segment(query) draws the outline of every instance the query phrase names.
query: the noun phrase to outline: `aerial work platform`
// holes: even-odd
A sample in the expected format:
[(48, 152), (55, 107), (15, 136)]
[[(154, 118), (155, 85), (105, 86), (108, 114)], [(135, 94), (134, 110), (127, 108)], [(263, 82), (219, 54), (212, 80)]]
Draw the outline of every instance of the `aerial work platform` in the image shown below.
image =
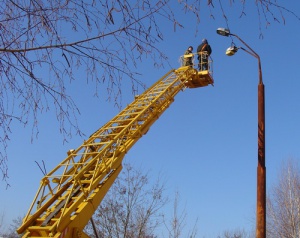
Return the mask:
[(203, 87), (207, 86), (211, 84), (212, 86), (214, 85), (214, 81), (212, 75), (212, 74), (209, 70), (205, 70), (199, 71), (195, 69), (190, 66), (183, 66), (176, 70), (175, 71), (175, 72), (186, 71), (186, 77), (185, 86), (189, 88), (194, 88)]
[[(198, 54), (196, 53), (192, 53), (190, 54), (184, 55), (180, 57), (180, 61), (181, 67), (174, 71), (176, 72), (183, 71), (187, 71), (186, 73), (188, 81), (184, 83), (186, 84), (185, 85), (190, 88), (195, 88), (208, 86), (209, 84), (214, 85), (213, 74), (213, 61), (211, 57), (207, 55), (204, 56), (207, 57), (207, 62), (203, 63), (196, 63), (195, 60), (196, 56), (198, 59)], [(187, 59), (190, 59), (189, 63), (191, 64), (187, 66), (186, 67), (187, 62)]]

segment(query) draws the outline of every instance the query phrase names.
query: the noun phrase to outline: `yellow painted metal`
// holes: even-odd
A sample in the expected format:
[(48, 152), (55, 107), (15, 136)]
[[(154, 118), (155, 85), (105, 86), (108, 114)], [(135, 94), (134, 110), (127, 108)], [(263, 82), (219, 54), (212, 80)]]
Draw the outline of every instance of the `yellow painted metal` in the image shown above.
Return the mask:
[(23, 221), (23, 224), (16, 230), (20, 234), (24, 233), (23, 237), (55, 237), (59, 238), (84, 237), (88, 237), (82, 231), (122, 169), (122, 161), (125, 155), (134, 144), (148, 131), (151, 126), (170, 105), (173, 101), (177, 93), (186, 88), (193, 88), (206, 86), (214, 82), (209, 72), (199, 72), (191, 67), (182, 67), (178, 69), (170, 71), (152, 86), (139, 96), (116, 116), (106, 124), (94, 133), (80, 146), (77, 149), (68, 151), (68, 156), (41, 180), (40, 186), (36, 195)]

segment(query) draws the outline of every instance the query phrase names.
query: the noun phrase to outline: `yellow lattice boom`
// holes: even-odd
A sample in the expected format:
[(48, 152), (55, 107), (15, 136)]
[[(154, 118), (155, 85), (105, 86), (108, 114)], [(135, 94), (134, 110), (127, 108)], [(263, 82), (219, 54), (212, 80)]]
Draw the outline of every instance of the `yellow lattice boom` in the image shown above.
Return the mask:
[(130, 104), (106, 124), (94, 133), (76, 149), (68, 151), (67, 157), (41, 180), (40, 186), (27, 214), (17, 232), (25, 237), (54, 237), (59, 238), (84, 237), (88, 237), (83, 230), (118, 175), (122, 168), (122, 161), (125, 155), (136, 142), (148, 131), (151, 126), (172, 103), (177, 93), (187, 88), (193, 88), (214, 85), (210, 70), (199, 72), (195, 69), (191, 67), (180, 67), (179, 69), (170, 71), (142, 94), (136, 97), (134, 101)]

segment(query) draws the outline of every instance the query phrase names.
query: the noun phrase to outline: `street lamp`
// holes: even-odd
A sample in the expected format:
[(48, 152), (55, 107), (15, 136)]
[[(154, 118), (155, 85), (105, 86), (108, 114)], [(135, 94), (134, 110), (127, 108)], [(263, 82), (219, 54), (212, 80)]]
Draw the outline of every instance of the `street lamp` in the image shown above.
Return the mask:
[(235, 54), (240, 48), (254, 57), (258, 59), (258, 71), (259, 75), (258, 82), (258, 155), (257, 178), (257, 193), (256, 228), (256, 238), (266, 238), (266, 178), (265, 155), (265, 105), (264, 90), (264, 86), (262, 78), (261, 63), (259, 55), (247, 44), (238, 36), (232, 33), (231, 34), (229, 29), (222, 28), (218, 28), (217, 31), (218, 34), (224, 36), (233, 36), (243, 43), (247, 48), (233, 46), (229, 47), (226, 51), (226, 55), (231, 56)]

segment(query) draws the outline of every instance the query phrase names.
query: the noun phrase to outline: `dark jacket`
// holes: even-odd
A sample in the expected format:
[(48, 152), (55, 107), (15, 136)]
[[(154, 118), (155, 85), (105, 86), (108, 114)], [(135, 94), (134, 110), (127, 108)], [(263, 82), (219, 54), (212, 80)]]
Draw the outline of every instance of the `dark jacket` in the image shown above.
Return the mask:
[(209, 44), (207, 43), (204, 43), (200, 44), (197, 48), (197, 52), (201, 52), (206, 51), (208, 55), (209, 56), (212, 52), (212, 50)]

